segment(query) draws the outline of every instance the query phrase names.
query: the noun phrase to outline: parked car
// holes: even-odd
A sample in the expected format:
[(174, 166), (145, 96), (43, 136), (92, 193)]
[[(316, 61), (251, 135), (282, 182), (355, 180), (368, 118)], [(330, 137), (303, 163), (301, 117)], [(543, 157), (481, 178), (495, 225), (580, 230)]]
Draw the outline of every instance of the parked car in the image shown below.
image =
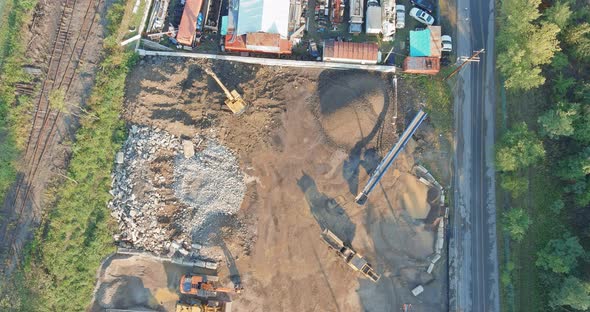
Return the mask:
[(424, 10), (431, 14), (434, 12), (434, 7), (433, 3), (428, 0), (411, 0), (411, 3), (415, 6)]
[(312, 40), (310, 40), (308, 48), (309, 53), (311, 57), (315, 59), (319, 59), (319, 51), (316, 42)]
[(403, 5), (396, 5), (396, 28), (400, 29), (405, 27), (405, 6)]
[(452, 40), (450, 36), (448, 35), (443, 35), (442, 37), (441, 35), (442, 43), (442, 52), (451, 52), (452, 50)]
[(418, 8), (414, 7), (415, 8), (412, 8), (409, 14), (412, 17), (418, 21), (429, 26), (433, 24), (434, 23), (434, 19), (431, 15), (424, 11)]

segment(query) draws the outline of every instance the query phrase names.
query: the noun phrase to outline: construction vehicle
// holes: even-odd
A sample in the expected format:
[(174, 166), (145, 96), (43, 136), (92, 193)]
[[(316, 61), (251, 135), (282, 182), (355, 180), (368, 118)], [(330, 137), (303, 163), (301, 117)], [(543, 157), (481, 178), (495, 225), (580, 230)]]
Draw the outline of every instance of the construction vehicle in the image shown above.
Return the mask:
[(322, 233), (322, 237), (327, 244), (333, 249), (335, 249), (337, 253), (353, 270), (361, 272), (364, 276), (368, 278), (374, 282), (376, 282), (380, 279), (380, 275), (376, 273), (370, 264), (363, 257), (363, 256), (356, 252), (351, 248), (345, 245), (344, 242), (328, 229), (324, 229)]
[(206, 303), (202, 303), (201, 301), (197, 300), (190, 300), (190, 302), (178, 302), (176, 305), (176, 312), (231, 312), (232, 308), (232, 302), (222, 302), (210, 300)]
[(382, 178), (385, 173), (395, 160), (399, 154), (404, 148), (407, 143), (427, 116), (427, 113), (422, 110), (420, 110), (403, 133), (398, 141), (383, 159), (372, 173), (366, 185), (363, 189), (357, 196), (355, 200), (359, 205), (363, 205), (366, 201), (370, 193)]
[(182, 275), (180, 282), (180, 293), (186, 295), (192, 295), (204, 298), (216, 297), (218, 292), (229, 293), (240, 293), (241, 289), (239, 286), (232, 289), (233, 288), (216, 287), (213, 283), (218, 281), (218, 277), (214, 276), (202, 275)]
[(229, 91), (214, 72), (211, 69), (207, 68), (205, 70), (207, 74), (211, 76), (217, 83), (224, 92), (227, 98), (225, 101), (225, 103), (230, 109), (234, 114), (239, 114), (243, 112), (247, 106), (246, 103), (241, 96), (236, 90)]

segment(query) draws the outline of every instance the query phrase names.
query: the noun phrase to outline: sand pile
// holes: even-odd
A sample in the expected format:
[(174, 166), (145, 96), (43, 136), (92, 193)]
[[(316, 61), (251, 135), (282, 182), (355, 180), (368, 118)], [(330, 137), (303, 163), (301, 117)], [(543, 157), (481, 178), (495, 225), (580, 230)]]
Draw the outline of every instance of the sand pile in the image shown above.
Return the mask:
[(322, 81), (328, 79), (330, 83), (320, 83), (319, 92), (320, 101), (319, 116), (324, 134), (336, 145), (347, 148), (351, 148), (358, 142), (368, 137), (377, 127), (380, 114), (385, 109), (385, 99), (387, 92), (382, 80), (373, 75), (364, 73), (343, 76), (323, 77)]

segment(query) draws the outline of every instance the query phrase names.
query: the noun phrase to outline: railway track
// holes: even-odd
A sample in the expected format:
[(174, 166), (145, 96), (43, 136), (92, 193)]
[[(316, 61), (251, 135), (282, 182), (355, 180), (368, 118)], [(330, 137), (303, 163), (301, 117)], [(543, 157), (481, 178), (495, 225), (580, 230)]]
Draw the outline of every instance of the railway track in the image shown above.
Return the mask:
[[(51, 51), (46, 75), (41, 85), (37, 100), (31, 128), (23, 159), (26, 164), (25, 171), (17, 180), (12, 201), (9, 204), (16, 216), (15, 227), (6, 226), (3, 232), (1, 249), (6, 256), (19, 259), (21, 246), (24, 242), (20, 239), (25, 236), (18, 235), (19, 231), (28, 225), (34, 217), (34, 212), (29, 219), (22, 220), (27, 207), (34, 204), (29, 197), (34, 188), (33, 183), (40, 167), (42, 167), (44, 157), (52, 151), (51, 147), (60, 116), (63, 112), (50, 108), (49, 97), (54, 90), (63, 90), (67, 98), (79, 68), (91, 32), (96, 22), (96, 15), (103, 0), (65, 0), (62, 8), (56, 33)], [(76, 20), (76, 13), (80, 15), (84, 12), (82, 20)], [(6, 239), (12, 229), (13, 235)]]

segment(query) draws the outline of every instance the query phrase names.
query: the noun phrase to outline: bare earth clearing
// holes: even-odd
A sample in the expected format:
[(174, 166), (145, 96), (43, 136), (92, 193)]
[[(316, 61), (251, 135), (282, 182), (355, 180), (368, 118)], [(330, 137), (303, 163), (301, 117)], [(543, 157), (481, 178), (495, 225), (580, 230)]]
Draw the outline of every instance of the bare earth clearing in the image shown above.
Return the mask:
[[(389, 150), (419, 107), (420, 98), (409, 82), (400, 79), (398, 104), (394, 100), (390, 75), (345, 71), (317, 71), (274, 68), (228, 63), (183, 62), (145, 57), (128, 77), (126, 118), (130, 124), (159, 128), (181, 138), (193, 138), (197, 135), (214, 139), (236, 153), (248, 187), (239, 212), (210, 229), (209, 239), (200, 242), (222, 255), (221, 284), (231, 288), (232, 282), (241, 281), (245, 291), (232, 297), (235, 311), (398, 311), (403, 303), (411, 303), (414, 311), (447, 311), (447, 260), (446, 251), (431, 275), (425, 271), (434, 249), (436, 227), (433, 223), (441, 213), (437, 195), (414, 175), (414, 165), (420, 163), (433, 171), (443, 186), (448, 185), (448, 161), (446, 154), (439, 152), (439, 138), (426, 121), (363, 207), (354, 203), (354, 198), (384, 154)], [(167, 264), (141, 256), (117, 256), (103, 266), (93, 309), (118, 308), (147, 308), (170, 311), (174, 306), (180, 275), (190, 272), (190, 268)], [(355, 274), (320, 238), (322, 228), (328, 228), (368, 259), (382, 276), (377, 284)], [(214, 81), (205, 74), (202, 66), (210, 66), (230, 89), (237, 89), (250, 105), (244, 114), (235, 117), (223, 104), (224, 95)], [(426, 291), (416, 299), (409, 291), (420, 283)], [(397, 104), (398, 117), (394, 118)]]

